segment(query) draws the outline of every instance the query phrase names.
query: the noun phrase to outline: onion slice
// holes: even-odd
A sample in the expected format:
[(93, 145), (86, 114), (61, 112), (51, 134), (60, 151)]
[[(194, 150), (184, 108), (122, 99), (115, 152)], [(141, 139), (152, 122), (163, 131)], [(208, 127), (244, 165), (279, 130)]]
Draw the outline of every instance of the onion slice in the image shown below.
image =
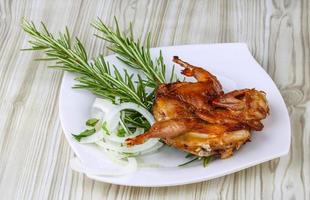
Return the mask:
[[(92, 135), (81, 139), (80, 143), (92, 143), (96, 144), (103, 149), (103, 153), (112, 161), (120, 166), (122, 170), (109, 170), (104, 168), (89, 166), (85, 163), (83, 163), (77, 158), (73, 158), (70, 162), (71, 168), (75, 170), (86, 174), (90, 176), (116, 176), (130, 173), (136, 170), (138, 165), (136, 158), (132, 157), (151, 153), (159, 149), (163, 145), (157, 138), (150, 139), (145, 143), (131, 147), (122, 146), (127, 138), (134, 137), (144, 132), (144, 129), (137, 127), (135, 133), (129, 136), (121, 137), (117, 136), (117, 131), (120, 125), (121, 119), (121, 111), (126, 110), (133, 110), (138, 112), (145, 117), (145, 118), (151, 125), (155, 123), (154, 118), (150, 112), (144, 108), (134, 103), (123, 103), (116, 105), (111, 102), (104, 99), (96, 98), (92, 107), (92, 118), (100, 119), (95, 126), (96, 132)], [(110, 133), (106, 134), (102, 127), (105, 122)]]

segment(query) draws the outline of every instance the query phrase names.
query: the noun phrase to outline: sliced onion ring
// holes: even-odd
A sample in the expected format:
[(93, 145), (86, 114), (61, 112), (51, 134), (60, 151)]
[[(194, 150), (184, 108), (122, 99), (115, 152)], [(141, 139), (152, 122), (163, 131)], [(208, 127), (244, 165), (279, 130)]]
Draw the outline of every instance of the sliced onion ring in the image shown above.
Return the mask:
[[(151, 153), (158, 149), (163, 145), (159, 141), (159, 139), (150, 139), (145, 143), (128, 148), (122, 145), (128, 137), (134, 137), (144, 132), (144, 130), (140, 128), (137, 128), (134, 134), (130, 136), (122, 137), (118, 137), (116, 132), (118, 128), (121, 118), (120, 112), (123, 110), (134, 110), (138, 112), (143, 115), (148, 122), (152, 125), (155, 121), (152, 115), (149, 111), (142, 107), (136, 104), (132, 103), (122, 103), (118, 105), (115, 105), (111, 102), (100, 98), (96, 98), (93, 105), (92, 110), (92, 117), (99, 119), (99, 120), (95, 127), (97, 131), (96, 133), (90, 136), (81, 139), (81, 143), (94, 143), (103, 148), (105, 155), (114, 162), (120, 166), (124, 166), (122, 170), (113, 170), (113, 171), (102, 168), (96, 168), (88, 166), (83, 163), (77, 158), (72, 159), (70, 162), (71, 168), (77, 171), (83, 172), (89, 176), (114, 176), (126, 174), (130, 173), (136, 170), (138, 165), (136, 158), (123, 156), (127, 153), (131, 153), (135, 155), (141, 155)], [(109, 130), (109, 135), (104, 132), (102, 128), (102, 123), (106, 122)]]

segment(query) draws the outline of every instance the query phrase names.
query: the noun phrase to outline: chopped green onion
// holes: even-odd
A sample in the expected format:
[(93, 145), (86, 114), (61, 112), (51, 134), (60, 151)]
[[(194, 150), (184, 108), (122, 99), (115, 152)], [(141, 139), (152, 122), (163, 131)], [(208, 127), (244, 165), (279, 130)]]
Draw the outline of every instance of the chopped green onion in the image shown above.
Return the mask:
[(99, 120), (95, 118), (91, 118), (86, 121), (86, 126), (89, 126), (94, 127), (96, 125)]
[(207, 156), (209, 157), (204, 157), (203, 162), (203, 166), (206, 167), (207, 167), (207, 166), (209, 162), (212, 158), (212, 156)]
[(124, 155), (124, 158), (132, 157), (136, 156), (136, 153), (123, 152), (122, 154)]
[(95, 133), (96, 132), (95, 128), (91, 129), (87, 129), (77, 135), (72, 134), (74, 138), (78, 141), (80, 141), (82, 138), (87, 137)]
[(126, 133), (126, 130), (123, 128), (122, 128), (118, 130), (117, 135), (119, 137), (125, 137)]
[(102, 128), (104, 131), (104, 133), (107, 133), (105, 134), (110, 135), (109, 130), (107, 126), (107, 122), (105, 121), (104, 123), (103, 121)]

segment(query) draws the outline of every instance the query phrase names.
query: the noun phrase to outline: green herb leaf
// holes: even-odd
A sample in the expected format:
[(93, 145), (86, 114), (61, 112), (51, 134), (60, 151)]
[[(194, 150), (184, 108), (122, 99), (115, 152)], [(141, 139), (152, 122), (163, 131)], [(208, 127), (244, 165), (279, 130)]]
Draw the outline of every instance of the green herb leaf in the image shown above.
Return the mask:
[(117, 135), (119, 137), (125, 137), (126, 133), (126, 130), (123, 128), (122, 128), (118, 130)]
[(97, 123), (99, 120), (100, 119), (92, 118), (90, 120), (89, 118), (86, 122), (86, 125), (89, 126), (94, 127)]
[(110, 135), (109, 130), (107, 126), (107, 122), (105, 120), (102, 125), (102, 129), (103, 129), (105, 134)]
[(81, 139), (85, 137), (87, 137), (94, 134), (96, 131), (94, 128), (92, 129), (87, 129), (77, 135), (72, 134), (72, 135), (76, 140), (80, 142)]

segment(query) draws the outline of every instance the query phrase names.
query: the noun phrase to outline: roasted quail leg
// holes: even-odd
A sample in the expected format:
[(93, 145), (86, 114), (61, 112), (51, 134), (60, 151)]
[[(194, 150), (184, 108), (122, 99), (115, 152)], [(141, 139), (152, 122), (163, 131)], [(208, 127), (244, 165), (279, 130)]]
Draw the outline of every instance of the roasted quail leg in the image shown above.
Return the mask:
[(188, 104), (190, 106), (199, 109), (211, 110), (212, 108), (210, 104), (212, 100), (224, 94), (220, 83), (217, 78), (207, 71), (199, 67), (194, 66), (187, 63), (175, 56), (173, 59), (174, 62), (181, 65), (185, 69), (181, 72), (187, 76), (191, 76), (195, 77), (198, 82), (178, 82), (169, 84), (165, 84), (161, 85), (157, 91), (156, 95), (157, 97), (166, 96), (170, 97)]
[(181, 118), (179, 119), (173, 119), (162, 121), (157, 122), (153, 125), (149, 131), (134, 138), (127, 139), (126, 142), (127, 146), (131, 146), (144, 143), (147, 140), (151, 138), (161, 138), (165, 143), (182, 150), (200, 156), (207, 156), (216, 154), (220, 154), (222, 159), (231, 156), (234, 149), (239, 149), (240, 146), (250, 139), (250, 134), (248, 130), (244, 129), (239, 129), (239, 127), (231, 127), (218, 124), (209, 124), (197, 118)]
[(200, 67), (194, 66), (180, 59), (179, 58), (178, 56), (174, 56), (172, 61), (182, 66), (185, 69), (181, 72), (186, 76), (191, 76), (195, 77), (198, 82), (205, 82), (212, 86), (214, 90), (217, 94), (223, 94), (222, 86), (215, 76), (211, 74), (211, 73)]

